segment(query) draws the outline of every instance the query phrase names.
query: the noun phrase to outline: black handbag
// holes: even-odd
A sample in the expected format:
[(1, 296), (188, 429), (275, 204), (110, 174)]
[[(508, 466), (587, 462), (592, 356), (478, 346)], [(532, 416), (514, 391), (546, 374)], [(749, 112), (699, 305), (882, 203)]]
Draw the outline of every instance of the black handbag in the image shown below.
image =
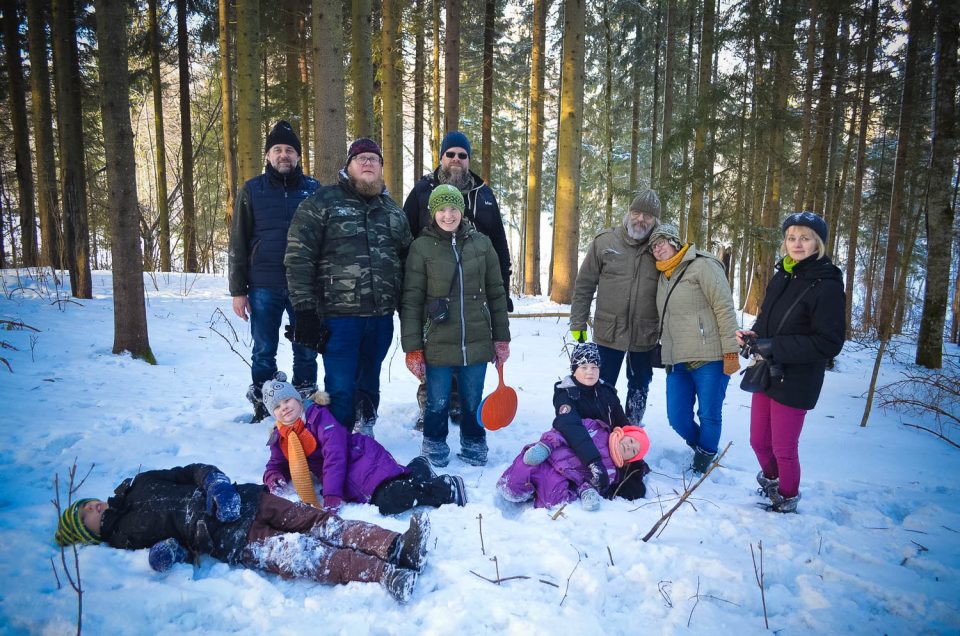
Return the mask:
[[(740, 388), (748, 393), (764, 392), (769, 389), (771, 382), (771, 376), (770, 372), (771, 362), (758, 354), (752, 353), (747, 367), (741, 373), (742, 377)], [(781, 319), (772, 337), (776, 336), (785, 323), (788, 316), (804, 296), (819, 283), (821, 279), (817, 279), (799, 295), (789, 307)]]
[(666, 297), (659, 326), (657, 342), (653, 349), (650, 352), (650, 360), (652, 368), (665, 368), (662, 358), (662, 345), (660, 341), (663, 330), (663, 320), (670, 297), (686, 270), (685, 267), (678, 275), (674, 284), (670, 289)]

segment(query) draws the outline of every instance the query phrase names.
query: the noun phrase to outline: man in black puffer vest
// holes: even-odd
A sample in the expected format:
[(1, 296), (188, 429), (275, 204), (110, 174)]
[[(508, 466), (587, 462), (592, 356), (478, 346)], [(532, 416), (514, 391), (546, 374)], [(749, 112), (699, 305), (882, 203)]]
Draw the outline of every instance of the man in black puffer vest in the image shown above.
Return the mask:
[[(268, 135), (265, 146), (266, 165), (264, 173), (246, 182), (239, 192), (232, 221), (229, 254), (229, 286), (234, 313), (245, 321), (250, 320), (253, 345), (251, 372), (252, 382), (246, 395), (254, 406), (253, 422), (261, 421), (267, 414), (262, 402), (261, 385), (277, 375), (276, 356), (283, 313), (287, 313), (291, 324), (295, 324), (295, 315), (288, 295), (286, 275), (283, 261), (287, 242), (287, 235), (294, 213), (301, 202), (319, 188), (320, 183), (304, 175), (300, 166), (301, 142), (287, 121), (279, 121)], [(306, 397), (316, 391), (317, 370), (316, 351), (298, 344), (293, 344), (293, 385)]]

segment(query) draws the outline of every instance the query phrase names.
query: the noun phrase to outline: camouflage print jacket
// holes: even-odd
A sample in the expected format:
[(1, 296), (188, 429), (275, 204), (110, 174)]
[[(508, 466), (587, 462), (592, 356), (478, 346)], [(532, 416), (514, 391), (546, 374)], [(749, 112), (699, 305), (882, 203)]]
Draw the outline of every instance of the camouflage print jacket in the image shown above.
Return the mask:
[(363, 197), (352, 187), (345, 172), (341, 171), (338, 184), (322, 187), (301, 203), (294, 216), (288, 235), (288, 244), (284, 260), (290, 299), (296, 310), (315, 309), (320, 316), (380, 316), (392, 314), (398, 307), (402, 290), (404, 259), (412, 239), (406, 218), (401, 208), (385, 193), (371, 198)]

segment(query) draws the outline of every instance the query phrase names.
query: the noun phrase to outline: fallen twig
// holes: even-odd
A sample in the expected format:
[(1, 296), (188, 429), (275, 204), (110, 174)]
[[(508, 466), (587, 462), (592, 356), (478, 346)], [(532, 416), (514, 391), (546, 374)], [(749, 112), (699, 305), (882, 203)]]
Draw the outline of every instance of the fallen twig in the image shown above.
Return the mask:
[(759, 553), (759, 570), (758, 568), (757, 559), (754, 553), (754, 548), (752, 543), (750, 544), (751, 554), (756, 580), (759, 588), (760, 588), (763, 611), (765, 625), (765, 629), (769, 629), (767, 610), (765, 598), (762, 545), (762, 541), (758, 541), (757, 550)]
[(938, 432), (923, 426), (907, 423), (903, 423), (903, 426), (911, 427), (923, 431), (928, 432), (952, 445), (956, 448), (960, 449), (960, 444), (950, 439), (942, 434)]
[(697, 482), (687, 488), (675, 505), (660, 518), (646, 535), (641, 540), (647, 542), (653, 537), (664, 523), (668, 521), (672, 515), (690, 496), (719, 464), (733, 443), (729, 441), (722, 453), (718, 455)]
[(51, 567), (55, 576), (56, 581), (58, 590), (62, 588), (58, 573), (57, 573), (53, 557), (50, 557), (50, 561)]
[(550, 581), (549, 581), (542, 579), (538, 579), (538, 581), (542, 583), (559, 589), (559, 585)]
[(483, 537), (482, 532), (482, 514), (478, 514), (477, 518), (479, 525), (479, 532), (481, 544), (481, 552), (485, 557), (485, 549)]
[(658, 590), (661, 596), (664, 600), (665, 604), (669, 609), (673, 607), (672, 599), (670, 597), (670, 589), (672, 585), (672, 581), (662, 580), (658, 582)]
[(582, 556), (579, 550), (575, 546), (570, 546), (574, 548), (578, 555), (578, 560), (568, 577), (567, 576), (565, 591), (563, 597), (560, 602), (560, 606), (562, 606), (568, 594), (570, 581), (573, 575), (577, 569), (582, 559)]
[(698, 575), (697, 580), (697, 589), (695, 595), (691, 597), (696, 599), (694, 604), (690, 611), (688, 618), (687, 624), (687, 628), (689, 628), (691, 624), (692, 620), (692, 616), (699, 602), (700, 597), (699, 593), (700, 585), (700, 578)]
[(614, 560), (612, 554), (612, 552), (608, 544), (607, 549), (611, 567), (612, 566), (615, 566)]
[(563, 512), (567, 504), (563, 504), (551, 517), (551, 520), (556, 521), (560, 516), (564, 516)]

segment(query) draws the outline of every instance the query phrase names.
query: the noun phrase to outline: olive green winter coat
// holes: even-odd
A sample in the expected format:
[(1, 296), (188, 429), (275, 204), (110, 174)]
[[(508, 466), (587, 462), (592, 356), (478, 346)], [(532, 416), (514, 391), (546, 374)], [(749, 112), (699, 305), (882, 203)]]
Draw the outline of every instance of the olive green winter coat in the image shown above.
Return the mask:
[(593, 342), (620, 351), (638, 352), (648, 351), (656, 344), (658, 321), (655, 299), (659, 274), (647, 239), (640, 241), (630, 238), (622, 225), (600, 232), (591, 243), (577, 276), (571, 307), (570, 330), (586, 330), (593, 298), (596, 293), (596, 308), (593, 320)]
[[(464, 218), (455, 236), (438, 228), (435, 223), (427, 226), (412, 244), (406, 262), (400, 317), (403, 351), (424, 350), (426, 363), (432, 366), (464, 366), (492, 361), (494, 357), (494, 341), (510, 341), (505, 292), (498, 257), (488, 237), (478, 231)], [(426, 308), (429, 300), (449, 297), (448, 319), (437, 324), (428, 318)], [(455, 246), (461, 256), (459, 268), (454, 253)]]
[[(663, 332), (661, 338), (663, 363), (668, 365), (698, 361), (707, 362), (721, 360), (724, 354), (738, 351), (735, 334), (738, 327), (732, 294), (721, 263), (711, 254), (699, 251), (691, 244), (669, 279), (661, 273), (657, 293), (657, 308), (663, 318)], [(674, 288), (667, 302), (667, 294)]]

